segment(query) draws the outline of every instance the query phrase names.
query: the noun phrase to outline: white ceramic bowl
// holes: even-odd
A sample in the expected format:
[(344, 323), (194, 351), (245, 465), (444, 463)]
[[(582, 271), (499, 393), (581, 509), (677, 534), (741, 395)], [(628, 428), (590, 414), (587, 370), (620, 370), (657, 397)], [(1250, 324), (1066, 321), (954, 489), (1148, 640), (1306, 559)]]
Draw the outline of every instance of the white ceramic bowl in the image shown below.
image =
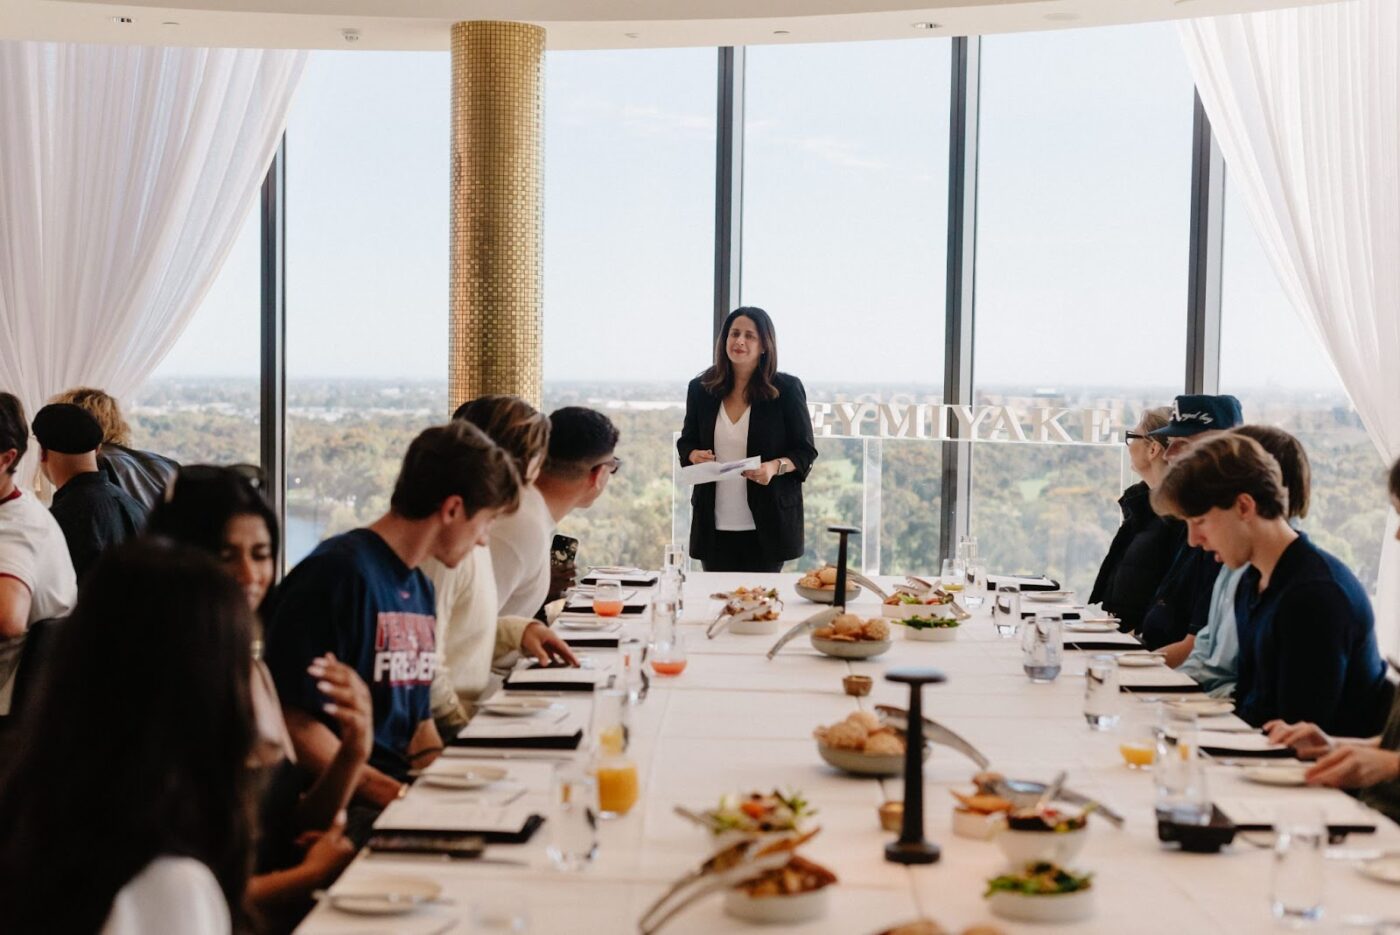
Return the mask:
[(738, 635), (770, 635), (778, 632), (780, 620), (748, 620), (732, 622), (726, 628), (728, 632)]
[(906, 640), (933, 642), (947, 642), (956, 639), (960, 627), (936, 628), (930, 628), (918, 629), (906, 626), (902, 627)]
[(953, 811), (952, 831), (956, 836), (976, 840), (986, 841), (991, 840), (1004, 824), (1003, 814), (985, 814), (971, 811), (967, 809), (955, 807)]
[(997, 892), (988, 897), (988, 904), (992, 913), (1006, 919), (1031, 922), (1051, 922), (1058, 923), (1082, 921), (1092, 916), (1094, 911), (1094, 889), (1090, 889), (1063, 894), (1034, 896), (1011, 892)]
[[(828, 604), (834, 603), (835, 597), (835, 588), (810, 588), (798, 584), (793, 586), (798, 595), (812, 602)], [(846, 599), (848, 603), (858, 597), (862, 590), (859, 585), (848, 582), (847, 586)]]
[(880, 655), (889, 650), (893, 641), (889, 639), (877, 641), (869, 640), (841, 641), (826, 639), (811, 635), (811, 645), (820, 652), (833, 657), (847, 659), (862, 659)]
[(1088, 827), (1066, 832), (1015, 830), (1003, 825), (993, 838), (1013, 868), (1020, 868), (1030, 863), (1045, 862), (1068, 866), (1084, 847), (1088, 834)]
[(904, 619), (914, 616), (942, 617), (949, 615), (944, 612), (948, 605), (932, 604), (881, 604), (881, 612), (883, 616), (895, 619)]
[(750, 897), (741, 890), (733, 889), (726, 891), (723, 904), (724, 911), (732, 916), (745, 921), (763, 924), (808, 922), (827, 915), (829, 907), (828, 885), (819, 889), (788, 896)]
[[(903, 773), (905, 755), (870, 755), (862, 752), (833, 747), (818, 741), (817, 745), (820, 756), (830, 765), (847, 773), (864, 776), (895, 777)], [(925, 744), (923, 758), (926, 762), (931, 752), (931, 747)]]

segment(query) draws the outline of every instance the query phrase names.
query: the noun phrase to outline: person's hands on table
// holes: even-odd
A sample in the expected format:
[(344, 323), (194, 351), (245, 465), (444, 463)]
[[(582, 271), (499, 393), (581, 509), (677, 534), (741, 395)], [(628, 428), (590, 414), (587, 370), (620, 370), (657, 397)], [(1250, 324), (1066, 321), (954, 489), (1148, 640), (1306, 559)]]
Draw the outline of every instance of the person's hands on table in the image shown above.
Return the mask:
[(1263, 725), (1269, 742), (1288, 746), (1292, 748), (1300, 759), (1316, 759), (1326, 754), (1333, 749), (1335, 745), (1332, 738), (1311, 722), (1290, 723), (1280, 720), (1270, 720)]
[(690, 453), (689, 460), (692, 465), (716, 460), (716, 456), (712, 450), (708, 450), (696, 449)]
[(1400, 752), (1363, 745), (1344, 744), (1320, 759), (1306, 772), (1305, 781), (1310, 785), (1327, 786), (1342, 789), (1363, 788), (1400, 778)]
[(522, 635), (521, 648), (522, 654), (535, 657), (543, 667), (563, 664), (574, 667), (579, 666), (579, 661), (565, 641), (546, 626), (538, 622), (531, 622)]
[(744, 477), (751, 481), (766, 486), (776, 476), (779, 462), (776, 460), (762, 462), (758, 468), (742, 472)]

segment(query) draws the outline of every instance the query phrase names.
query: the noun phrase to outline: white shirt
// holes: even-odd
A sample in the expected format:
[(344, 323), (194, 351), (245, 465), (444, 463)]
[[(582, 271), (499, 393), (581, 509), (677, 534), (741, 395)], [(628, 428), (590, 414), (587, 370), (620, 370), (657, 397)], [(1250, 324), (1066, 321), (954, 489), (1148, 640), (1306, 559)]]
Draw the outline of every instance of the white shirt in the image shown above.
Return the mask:
[(156, 858), (118, 892), (100, 935), (145, 935), (149, 933), (178, 931), (187, 935), (228, 935), (232, 927), (228, 906), (216, 879), (207, 866), (193, 858), (164, 856)]
[(495, 658), (519, 647), (523, 633), (530, 621), (520, 617), (497, 617), (498, 597), (491, 554), (489, 548), (475, 548), (456, 567), (450, 569), (435, 559), (429, 559), (419, 567), (433, 582), (436, 597), (437, 641), (440, 657), (431, 689), (433, 715), (437, 717), (451, 713), (460, 699), (473, 702), (491, 683), (491, 668)]
[[(747, 499), (749, 481), (741, 476), (734, 476), (716, 482), (715, 529), (722, 531), (747, 531), (757, 529)], [(746, 408), (737, 422), (731, 422), (723, 403), (721, 401), (714, 431), (714, 452), (717, 460), (722, 463), (741, 460), (747, 457), (749, 424), (751, 407)]]
[(499, 615), (531, 617), (541, 608), (548, 594), (550, 575), (550, 550), (556, 525), (545, 499), (534, 485), (522, 490), (520, 507), (515, 513), (496, 520), (491, 529), (489, 545), (497, 592)]
[[(41, 620), (65, 616), (71, 612), (76, 601), (76, 579), (64, 534), (48, 510), (28, 491), (21, 491), (20, 496), (0, 504), (0, 575), (17, 579), (29, 590), (31, 599), (27, 625)], [(23, 636), (0, 641), (0, 714), (9, 714), (14, 677), (24, 641)]]

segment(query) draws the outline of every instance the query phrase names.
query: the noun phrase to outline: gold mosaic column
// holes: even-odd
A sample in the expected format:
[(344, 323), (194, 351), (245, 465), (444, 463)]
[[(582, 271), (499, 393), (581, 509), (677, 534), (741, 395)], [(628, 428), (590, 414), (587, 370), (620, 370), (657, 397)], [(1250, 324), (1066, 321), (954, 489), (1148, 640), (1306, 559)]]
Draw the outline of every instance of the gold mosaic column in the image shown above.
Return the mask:
[(517, 394), (540, 407), (542, 394), (543, 196), (543, 59), (545, 31), (534, 25), (504, 22), (460, 22), (452, 26), (452, 131), (450, 252), (449, 407), (485, 393)]

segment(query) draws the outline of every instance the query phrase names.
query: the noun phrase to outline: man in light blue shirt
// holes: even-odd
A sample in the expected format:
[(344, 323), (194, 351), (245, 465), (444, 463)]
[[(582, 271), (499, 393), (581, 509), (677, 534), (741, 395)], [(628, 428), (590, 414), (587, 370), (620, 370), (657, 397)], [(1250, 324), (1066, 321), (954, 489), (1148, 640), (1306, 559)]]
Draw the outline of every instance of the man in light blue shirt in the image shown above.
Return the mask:
[(1235, 597), (1238, 584), (1244, 573), (1250, 566), (1246, 564), (1237, 569), (1222, 568), (1216, 579), (1210, 600), (1208, 622), (1197, 635), (1192, 651), (1178, 669), (1198, 682), (1209, 696), (1215, 698), (1229, 698), (1233, 696), (1237, 679), (1239, 644), (1235, 615)]

